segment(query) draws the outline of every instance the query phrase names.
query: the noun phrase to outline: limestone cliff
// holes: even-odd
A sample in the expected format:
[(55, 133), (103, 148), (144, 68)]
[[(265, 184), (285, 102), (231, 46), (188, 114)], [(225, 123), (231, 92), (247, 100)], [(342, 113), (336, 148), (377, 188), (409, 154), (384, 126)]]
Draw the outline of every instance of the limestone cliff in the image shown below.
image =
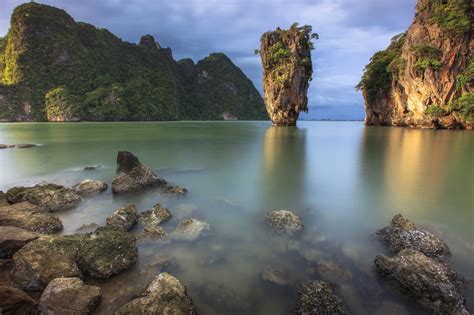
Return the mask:
[(308, 112), (307, 102), (308, 103), (307, 93), (313, 70), (312, 68), (311, 53), (313, 46), (311, 39), (317, 38), (317, 34), (313, 33), (310, 26), (299, 27), (295, 22), (288, 30), (283, 30), (278, 28), (274, 31), (264, 33), (261, 38), (260, 49), (259, 51), (263, 67), (263, 88), (265, 105), (270, 118), (275, 125), (290, 126), (296, 125), (297, 120), (301, 111)]
[(376, 53), (367, 66), (359, 86), (365, 99), (366, 125), (383, 125), (454, 129), (463, 128), (472, 129), (474, 121), (474, 45), (472, 37), (473, 23), (473, 15), (472, 0), (418, 0), (415, 18), (407, 32), (394, 37), (387, 50)]
[[(9, 32), (4, 38), (0, 38), (0, 121), (66, 121), (89, 120), (95, 121), (205, 119), (223, 119), (222, 115), (225, 111), (241, 119), (265, 119), (264, 113), (258, 112), (264, 102), (250, 80), (227, 58), (232, 67), (220, 67), (215, 63), (211, 63), (213, 76), (219, 80), (209, 80), (205, 93), (200, 93), (207, 98), (194, 97), (199, 81), (198, 74), (191, 60), (191, 68), (178, 64), (173, 58), (171, 49), (160, 46), (151, 35), (144, 35), (137, 44), (126, 43), (108, 31), (83, 22), (76, 22), (66, 11), (53, 7), (32, 2), (18, 6), (12, 14)], [(232, 93), (220, 93), (224, 84), (232, 86)]]

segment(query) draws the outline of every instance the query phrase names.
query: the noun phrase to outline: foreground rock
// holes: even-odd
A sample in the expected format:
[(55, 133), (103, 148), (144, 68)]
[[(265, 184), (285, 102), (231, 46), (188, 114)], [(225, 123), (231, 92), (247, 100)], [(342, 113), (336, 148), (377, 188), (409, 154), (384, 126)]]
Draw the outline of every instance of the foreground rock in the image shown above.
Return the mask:
[(0, 314), (35, 314), (36, 302), (27, 294), (23, 291), (19, 289), (4, 286), (0, 286)]
[(322, 281), (313, 281), (311, 282), (303, 283), (300, 287), (298, 294), (298, 300), (295, 311), (295, 314), (316, 314), (346, 314), (341, 299), (335, 295), (333, 286)]
[(140, 220), (146, 225), (158, 225), (169, 220), (172, 216), (171, 212), (160, 204), (157, 204), (151, 209), (141, 213), (140, 216)]
[(129, 302), (120, 308), (117, 312), (117, 314), (175, 314), (190, 315), (197, 314), (197, 311), (191, 298), (186, 295), (186, 287), (180, 283), (180, 281), (167, 273), (160, 273), (150, 284), (142, 295), (142, 296)]
[(133, 225), (137, 223), (139, 217), (138, 212), (135, 205), (126, 205), (126, 206), (118, 209), (112, 214), (106, 218), (107, 225), (116, 227), (127, 231), (131, 229)]
[(429, 232), (419, 228), (413, 223), (400, 214), (396, 214), (393, 218), (390, 225), (376, 232), (376, 238), (377, 238), (388, 245), (391, 252), (398, 252), (403, 249), (413, 249), (421, 252), (429, 257), (445, 257), (451, 255), (449, 248), (443, 241)]
[(117, 162), (118, 165), (115, 178), (113, 179), (112, 186), (112, 191), (118, 194), (127, 192), (140, 190), (149, 187), (164, 185), (166, 185), (166, 181), (157, 175), (149, 168), (141, 164), (138, 159), (132, 153), (125, 151), (118, 151)]
[(11, 226), (21, 228), (29, 231), (47, 234), (53, 234), (62, 230), (63, 226), (59, 218), (39, 207), (28, 202), (22, 202), (11, 205), (0, 207), (0, 225), (5, 226)]
[(307, 92), (312, 74), (311, 50), (312, 46), (311, 39), (317, 37), (311, 33), (312, 31), (310, 26), (298, 27), (295, 23), (289, 30), (283, 30), (278, 28), (274, 31), (263, 34), (261, 38), (260, 49), (260, 53), (263, 69), (263, 88), (265, 105), (270, 118), (275, 125), (290, 126), (295, 125), (301, 111), (308, 112), (308, 104)]
[(303, 231), (304, 227), (299, 216), (290, 211), (282, 210), (275, 210), (267, 214), (267, 219), (272, 229), (279, 233), (294, 234), (298, 233)]
[(38, 238), (40, 234), (28, 231), (20, 228), (8, 226), (0, 226), (0, 259), (11, 258), (15, 252), (16, 252), (28, 243)]
[(102, 227), (97, 229), (95, 233), (87, 235), (47, 236), (34, 240), (15, 253), (13, 257), (14, 266), (12, 271), (13, 279), (16, 285), (26, 290), (35, 291), (43, 290), (52, 279), (64, 277), (81, 277), (85, 274), (94, 278), (106, 278), (128, 268), (136, 263), (138, 257), (135, 236), (113, 227)]
[(179, 224), (175, 230), (171, 233), (171, 237), (175, 239), (182, 240), (192, 241), (197, 239), (203, 236), (206, 232), (210, 230), (210, 225), (205, 222), (190, 218), (184, 218)]
[(44, 209), (51, 212), (72, 208), (78, 205), (81, 201), (81, 197), (71, 189), (67, 188), (63, 186), (49, 183), (51, 184), (38, 185), (31, 187), (16, 187), (12, 188), (7, 191), (7, 198), (9, 203), (15, 203), (27, 201)]
[(56, 278), (50, 282), (42, 294), (41, 297), (38, 308), (41, 314), (91, 314), (100, 301), (101, 297), (101, 291), (99, 287), (86, 285), (78, 278)]
[(87, 180), (84, 180), (80, 183), (73, 186), (72, 189), (79, 195), (84, 197), (89, 195), (96, 194), (100, 193), (106, 190), (107, 190), (108, 186), (105, 182), (97, 180), (85, 179)]
[(464, 305), (464, 299), (461, 295), (459, 290), (462, 283), (462, 277), (458, 274), (450, 270), (448, 266), (426, 256), (422, 253), (411, 249), (403, 249), (394, 257), (388, 257), (384, 255), (377, 255), (375, 259), (375, 264), (378, 272), (383, 276), (391, 280), (393, 284), (398, 290), (414, 299), (420, 305), (430, 311), (437, 314), (469, 314)]
[(39, 145), (33, 144), (0, 144), (0, 149), (18, 148), (22, 149), (27, 148), (37, 147)]

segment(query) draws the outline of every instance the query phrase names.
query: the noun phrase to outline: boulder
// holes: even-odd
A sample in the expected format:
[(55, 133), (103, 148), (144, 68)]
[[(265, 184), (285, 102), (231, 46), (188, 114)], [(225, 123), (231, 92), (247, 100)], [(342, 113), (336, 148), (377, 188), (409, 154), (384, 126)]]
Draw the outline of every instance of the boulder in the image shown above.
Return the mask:
[(29, 231), (47, 234), (53, 234), (63, 230), (63, 224), (57, 216), (47, 212), (41, 208), (28, 202), (21, 202), (6, 206), (0, 207), (0, 225), (5, 226), (11, 226), (21, 228)]
[(161, 187), (161, 191), (165, 194), (171, 195), (184, 196), (189, 191), (185, 188), (180, 186), (173, 186), (168, 185)]
[(118, 228), (108, 226), (98, 228), (95, 232), (82, 243), (78, 251), (76, 260), (81, 271), (93, 278), (105, 278), (129, 268), (137, 262), (138, 256), (138, 250), (136, 246), (136, 240), (133, 235)]
[(11, 287), (4, 286), (0, 286), (0, 314), (35, 314), (36, 302), (27, 294), (23, 291), (19, 289)]
[(83, 240), (83, 236), (48, 236), (34, 240), (26, 245), (14, 254), (13, 259), (14, 266), (12, 272), (13, 280), (16, 286), (28, 291), (42, 291), (53, 279), (61, 277), (81, 277), (82, 274), (78, 267), (76, 260), (77, 252), (80, 245)]
[(40, 234), (28, 231), (20, 228), (8, 226), (0, 226), (0, 259), (11, 258), (15, 252), (16, 252), (28, 243), (38, 238)]
[(290, 211), (284, 210), (274, 210), (267, 214), (267, 219), (272, 229), (279, 233), (290, 234), (296, 234), (303, 231), (304, 227), (302, 223), (300, 218), (294, 213)]
[(8, 206), (9, 204), (7, 200), (6, 194), (2, 191), (0, 191), (0, 207), (4, 206)]
[(118, 151), (117, 162), (118, 165), (116, 175), (112, 183), (112, 191), (118, 194), (127, 192), (140, 190), (149, 187), (164, 185), (166, 185), (166, 181), (157, 175), (149, 168), (141, 164), (138, 159), (132, 153), (125, 151)]
[(437, 314), (470, 314), (465, 307), (465, 301), (459, 290), (462, 284), (462, 277), (458, 274), (454, 272), (447, 266), (433, 259), (418, 251), (410, 249), (402, 249), (395, 257), (388, 257), (381, 254), (376, 256), (375, 261), (376, 268), (379, 274), (390, 280), (398, 290), (414, 299), (417, 303), (431, 312)]
[(346, 314), (342, 301), (339, 297), (334, 294), (334, 286), (322, 281), (310, 281), (302, 284), (299, 288), (297, 306), (296, 304), (295, 314), (334, 314)]
[(376, 232), (376, 238), (387, 244), (390, 250), (391, 251), (396, 253), (403, 249), (411, 249), (419, 251), (425, 254), (426, 256), (436, 258), (443, 258), (451, 255), (450, 251), (446, 243), (429, 232), (419, 228), (415, 224), (400, 214), (396, 214), (393, 218), (390, 225)]
[(206, 232), (210, 230), (210, 225), (205, 222), (190, 218), (184, 218), (179, 224), (175, 230), (171, 233), (171, 237), (174, 239), (192, 241), (197, 239), (202, 236)]
[(17, 286), (29, 291), (42, 291), (54, 278), (71, 277), (82, 277), (84, 273), (93, 278), (105, 278), (120, 272), (136, 263), (138, 256), (135, 237), (131, 234), (115, 227), (100, 227), (93, 234), (56, 236), (44, 236), (29, 243), (13, 255), (14, 264), (12, 273), (14, 282)]
[(113, 214), (109, 215), (106, 219), (107, 225), (115, 227), (122, 229), (126, 231), (131, 229), (133, 225), (137, 223), (139, 217), (138, 212), (135, 206), (130, 204), (116, 210)]
[(141, 213), (140, 216), (140, 220), (146, 225), (153, 225), (155, 226), (160, 224), (160, 223), (168, 221), (172, 216), (171, 212), (160, 204), (157, 204), (151, 209)]
[(108, 186), (105, 182), (97, 180), (86, 179), (81, 182), (73, 186), (72, 188), (74, 192), (81, 196), (86, 196), (100, 193), (106, 190), (107, 190)]
[(63, 186), (49, 183), (51, 184), (38, 185), (31, 187), (16, 187), (12, 188), (7, 191), (7, 198), (10, 203), (17, 203), (27, 201), (44, 209), (51, 212), (72, 208), (78, 205), (82, 198), (72, 190)]
[(177, 314), (188, 315), (197, 314), (196, 308), (191, 298), (187, 296), (186, 287), (180, 283), (180, 281), (169, 274), (165, 272), (166, 273), (160, 273), (150, 284), (141, 296), (129, 302), (120, 308), (116, 314)]
[(57, 278), (51, 281), (43, 292), (40, 299), (38, 308), (41, 314), (67, 314), (76, 315), (91, 314), (100, 301), (101, 297), (101, 292), (100, 288), (95, 286), (85, 285), (81, 279), (74, 277), (69, 278)]

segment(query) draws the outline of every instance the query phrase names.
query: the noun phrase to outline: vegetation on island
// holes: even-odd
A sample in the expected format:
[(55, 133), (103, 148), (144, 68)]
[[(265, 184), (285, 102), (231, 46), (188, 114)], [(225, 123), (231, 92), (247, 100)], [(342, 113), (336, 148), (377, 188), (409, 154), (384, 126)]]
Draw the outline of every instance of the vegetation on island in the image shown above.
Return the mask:
[[(138, 45), (125, 42), (108, 31), (86, 23), (76, 22), (64, 10), (36, 3), (26, 3), (16, 8), (11, 17), (11, 27), (6, 37), (0, 39), (0, 116), (2, 120), (43, 120), (64, 118), (69, 119), (105, 121), (130, 120), (222, 119), (222, 112), (227, 111), (242, 119), (265, 119), (262, 99), (250, 80), (226, 57), (225, 66), (217, 57), (206, 60), (206, 67), (212, 70), (215, 86), (206, 85), (201, 89), (199, 67), (192, 65), (190, 72), (192, 79), (186, 77), (178, 63), (173, 59), (171, 49), (161, 47), (150, 34), (143, 36)], [(226, 83), (233, 84), (232, 93), (222, 93), (220, 86)], [(212, 92), (212, 100), (204, 98)]]

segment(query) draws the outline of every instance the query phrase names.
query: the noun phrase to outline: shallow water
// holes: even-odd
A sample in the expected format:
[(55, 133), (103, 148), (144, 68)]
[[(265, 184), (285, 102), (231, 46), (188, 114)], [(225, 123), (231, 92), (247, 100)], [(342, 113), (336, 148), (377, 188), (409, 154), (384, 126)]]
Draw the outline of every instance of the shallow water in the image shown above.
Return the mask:
[[(183, 217), (194, 217), (211, 223), (212, 229), (208, 236), (193, 242), (162, 242), (143, 240), (139, 242), (139, 262), (135, 267), (105, 281), (87, 280), (103, 287), (103, 299), (96, 313), (108, 314), (140, 292), (160, 270), (151, 263), (156, 256), (174, 257), (176, 263), (168, 270), (186, 285), (201, 314), (286, 314), (294, 308), (297, 286), (301, 281), (321, 278), (313, 269), (315, 261), (331, 261), (348, 272), (333, 279), (347, 309), (354, 314), (424, 314), (419, 308), (376, 276), (372, 261), (377, 253), (388, 253), (385, 247), (370, 237), (376, 230), (388, 224), (394, 214), (401, 213), (445, 240), (452, 250), (451, 266), (470, 279), (474, 279), (474, 234), (473, 165), (474, 137), (471, 131), (437, 131), (363, 126), (362, 122), (300, 122), (298, 128), (276, 128), (265, 122), (172, 122), (168, 123), (148, 123), (0, 124), (0, 143), (39, 143), (37, 148), (0, 150), (0, 191), (16, 185), (30, 185), (43, 181), (72, 185), (86, 178), (105, 180), (110, 183), (114, 175), (117, 150), (131, 151), (171, 183), (187, 187), (190, 193), (182, 198), (165, 196), (153, 189), (138, 193), (115, 196), (109, 191), (84, 200), (77, 208), (59, 213), (67, 234), (78, 233), (77, 229), (88, 223), (104, 224), (107, 215), (127, 203), (134, 203), (141, 212), (159, 202), (168, 207), (175, 217), (163, 226), (170, 232)], [(277, 237), (266, 229), (264, 215), (272, 209), (292, 209), (302, 217), (306, 231), (297, 239)], [(279, 287), (263, 281), (261, 274), (265, 267), (281, 269), (287, 277), (288, 287)], [(474, 309), (473, 289), (468, 287), (465, 292), (469, 308)], [(102, 165), (97, 171), (84, 171), (84, 166)], [(143, 227), (137, 226), (133, 232), (138, 234)]]

